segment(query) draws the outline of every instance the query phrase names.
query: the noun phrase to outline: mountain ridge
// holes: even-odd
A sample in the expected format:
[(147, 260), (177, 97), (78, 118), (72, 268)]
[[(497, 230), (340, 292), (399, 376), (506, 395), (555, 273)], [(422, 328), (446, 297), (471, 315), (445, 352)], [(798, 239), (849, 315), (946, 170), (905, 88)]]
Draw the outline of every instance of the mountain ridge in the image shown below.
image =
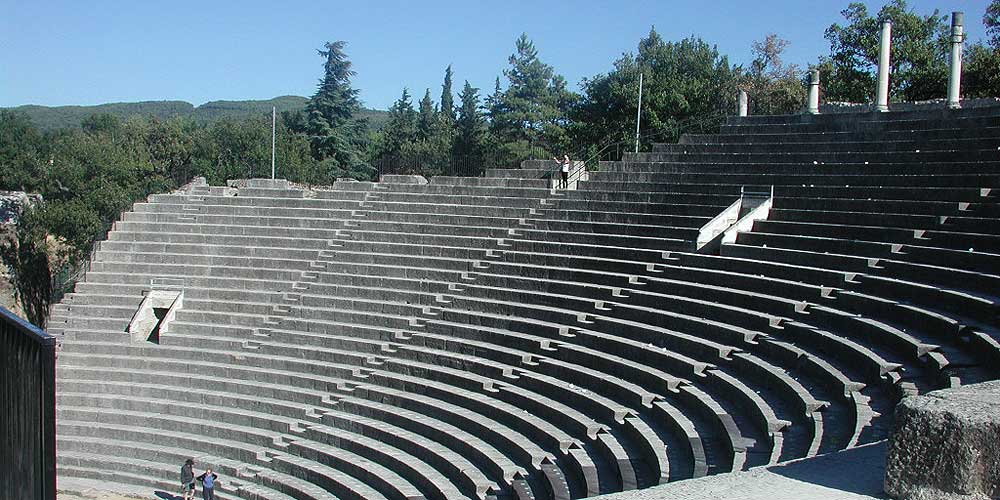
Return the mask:
[[(220, 100), (212, 101), (196, 106), (186, 101), (171, 100), (105, 103), (94, 105), (45, 106), (32, 104), (3, 108), (25, 113), (36, 127), (42, 130), (50, 130), (79, 127), (82, 120), (92, 115), (105, 113), (124, 118), (137, 115), (160, 119), (181, 118), (188, 118), (201, 123), (207, 123), (223, 119), (236, 119), (269, 114), (272, 106), (279, 112), (304, 110), (309, 99), (301, 96), (287, 95), (264, 100)], [(364, 108), (360, 116), (369, 119), (369, 127), (376, 128), (385, 120), (386, 111)]]

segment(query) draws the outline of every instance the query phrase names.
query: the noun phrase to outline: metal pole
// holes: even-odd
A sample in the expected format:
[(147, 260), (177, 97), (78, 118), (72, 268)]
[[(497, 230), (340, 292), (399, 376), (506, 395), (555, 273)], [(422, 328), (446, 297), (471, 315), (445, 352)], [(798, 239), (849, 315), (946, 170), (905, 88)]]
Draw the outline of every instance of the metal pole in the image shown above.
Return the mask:
[(635, 152), (638, 153), (639, 147), (639, 133), (641, 117), (642, 90), (643, 88), (643, 75), (640, 71), (639, 86), (639, 92), (637, 110), (636, 130), (635, 137)]
[(952, 12), (951, 40), (952, 44), (951, 51), (951, 64), (949, 78), (947, 104), (949, 108), (955, 109), (960, 108), (960, 85), (961, 79), (963, 43), (965, 38), (964, 33), (964, 12)]
[(887, 20), (883, 23), (881, 31), (876, 100), (876, 111), (889, 111), (888, 101), (889, 87), (889, 71), (891, 40), (891, 22)]
[(274, 180), (275, 178), (275, 140), (276, 108), (272, 105), (272, 143), (271, 166), (271, 179)]

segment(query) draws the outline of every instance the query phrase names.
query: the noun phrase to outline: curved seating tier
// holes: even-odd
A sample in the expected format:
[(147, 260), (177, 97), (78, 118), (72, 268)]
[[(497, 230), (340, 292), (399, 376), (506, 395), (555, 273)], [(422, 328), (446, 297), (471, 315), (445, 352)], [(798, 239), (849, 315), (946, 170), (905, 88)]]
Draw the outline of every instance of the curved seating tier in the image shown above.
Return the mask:
[[(731, 119), (717, 136), (695, 135), (602, 165), (573, 190), (551, 190), (545, 170), (490, 170), (481, 178), (436, 177), (427, 184), (344, 182), (316, 189), (255, 178), (224, 187), (196, 183), (135, 205), (100, 244), (84, 280), (53, 311), (48, 329), (65, 337), (58, 361), (59, 468), (62, 478), (105, 479), (109, 464), (137, 486), (167, 488), (184, 457), (220, 470), (224, 498), (331, 499), (571, 499), (838, 451), (885, 437), (895, 404), (902, 395), (995, 378), (1000, 352), (996, 291), (1000, 282), (1000, 205), (1000, 109)], [(770, 215), (712, 254), (695, 250), (700, 228), (736, 200), (747, 187), (774, 192)], [(183, 292), (183, 303), (160, 328), (158, 342), (136, 341), (126, 331), (146, 293), (160, 288)]]

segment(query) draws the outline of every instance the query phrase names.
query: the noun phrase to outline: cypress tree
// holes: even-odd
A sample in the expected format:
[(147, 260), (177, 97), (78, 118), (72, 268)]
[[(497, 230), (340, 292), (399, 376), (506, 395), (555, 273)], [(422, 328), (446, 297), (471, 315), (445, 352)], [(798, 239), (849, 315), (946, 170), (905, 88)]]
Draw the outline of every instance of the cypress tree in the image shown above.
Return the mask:
[(383, 152), (385, 154), (395, 154), (399, 152), (403, 145), (413, 141), (416, 135), (417, 116), (412, 104), (408, 89), (404, 88), (401, 97), (389, 108), (389, 117), (383, 129), (385, 134)]
[(471, 155), (480, 153), (484, 144), (486, 132), (486, 124), (483, 115), (480, 111), (478, 89), (465, 82), (463, 89), (459, 96), (461, 104), (456, 122), (456, 133), (453, 145), (453, 150), (456, 155)]
[(427, 140), (433, 136), (436, 130), (435, 123), (435, 114), (434, 105), (430, 95), (430, 90), (426, 89), (425, 95), (421, 100), (419, 104), (419, 113), (417, 121), (416, 136), (418, 139)]
[(440, 114), (444, 123), (452, 123), (455, 119), (455, 113), (453, 101), (452, 80), (453, 74), (451, 64), (446, 69), (440, 102)]

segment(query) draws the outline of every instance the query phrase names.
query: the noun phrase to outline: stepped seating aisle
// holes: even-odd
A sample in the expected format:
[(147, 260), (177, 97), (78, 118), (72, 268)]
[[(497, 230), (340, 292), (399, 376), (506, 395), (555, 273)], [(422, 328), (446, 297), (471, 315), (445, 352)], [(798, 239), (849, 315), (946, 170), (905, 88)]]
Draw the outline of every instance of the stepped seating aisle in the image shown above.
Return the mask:
[[(693, 136), (606, 164), (572, 191), (551, 190), (542, 170), (490, 170), (481, 178), (435, 177), (427, 184), (343, 182), (317, 190), (259, 178), (221, 187), (198, 184), (136, 204), (101, 242), (85, 279), (53, 310), (49, 331), (65, 336), (59, 359), (60, 475), (99, 480), (108, 466), (137, 471), (135, 485), (164, 488), (188, 454), (233, 479), (222, 484), (225, 498), (498, 498), (577, 498), (830, 452), (884, 438), (895, 403), (902, 395), (998, 377), (997, 289), (1000, 278), (1000, 227), (994, 190), (1000, 177), (1000, 111), (995, 107), (957, 111), (732, 119), (718, 136)], [(713, 254), (694, 250), (699, 228), (740, 197), (742, 189), (774, 188), (771, 214)], [(183, 304), (152, 344), (125, 333), (145, 293), (158, 289), (183, 291)]]

